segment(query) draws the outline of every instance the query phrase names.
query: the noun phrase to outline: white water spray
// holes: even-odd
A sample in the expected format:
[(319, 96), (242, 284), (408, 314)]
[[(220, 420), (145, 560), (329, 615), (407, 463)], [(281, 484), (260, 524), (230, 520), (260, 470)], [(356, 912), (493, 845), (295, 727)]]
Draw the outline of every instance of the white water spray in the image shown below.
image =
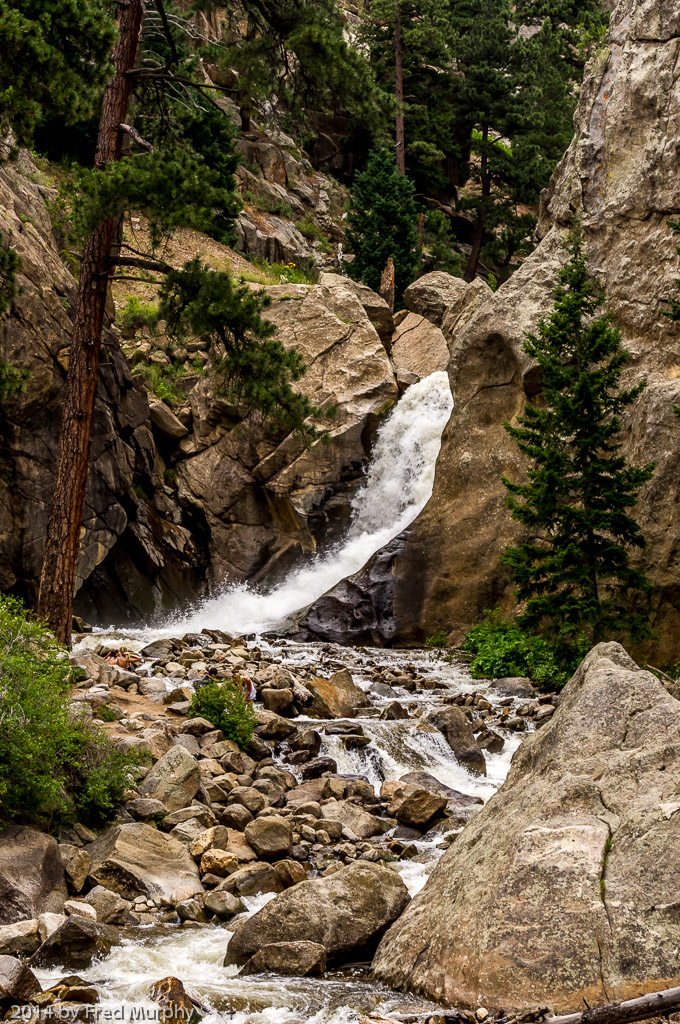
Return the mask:
[(340, 546), (293, 572), (283, 583), (266, 593), (241, 585), (231, 586), (218, 596), (205, 601), (189, 613), (168, 623), (168, 631), (199, 631), (205, 628), (221, 629), (234, 634), (262, 632), (282, 626), (341, 581), (361, 570), (370, 557), (410, 525), (421, 511), (432, 493), (436, 460), (440, 449), (442, 432), (449, 418), (453, 405), (447, 373), (437, 372), (410, 387), (380, 429), (365, 481), (353, 500), (353, 522), (348, 534)]

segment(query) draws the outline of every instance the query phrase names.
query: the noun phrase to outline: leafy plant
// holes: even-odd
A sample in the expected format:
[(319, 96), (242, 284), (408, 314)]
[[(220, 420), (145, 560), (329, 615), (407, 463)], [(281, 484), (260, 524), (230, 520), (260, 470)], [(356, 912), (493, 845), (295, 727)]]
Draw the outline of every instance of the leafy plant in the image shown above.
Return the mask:
[(117, 319), (123, 329), (132, 332), (143, 327), (152, 328), (158, 323), (158, 305), (151, 302), (144, 302), (136, 296), (130, 296), (126, 301), (125, 306), (117, 312)]
[(539, 688), (551, 690), (561, 688), (568, 680), (577, 666), (588, 650), (588, 643), (584, 637), (578, 638), (572, 646), (560, 645), (525, 630), (516, 620), (504, 621), (497, 612), (487, 612), (484, 620), (469, 630), (464, 641), (463, 650), (474, 656), (470, 666), (473, 678), (500, 678), (510, 676), (527, 676)]
[(214, 682), (203, 685), (194, 694), (187, 714), (189, 718), (203, 717), (223, 732), (225, 738), (234, 740), (242, 749), (247, 745), (252, 736), (257, 720), (253, 710), (240, 687), (230, 679), (220, 683)]
[(302, 219), (297, 222), (296, 227), (304, 237), (310, 240), (316, 240), (320, 238), (323, 232), (313, 220), (310, 214), (306, 214)]
[(442, 629), (425, 640), (425, 644), (427, 647), (438, 648), (445, 648), (448, 643), (448, 635), (447, 631)]
[(90, 824), (99, 824), (108, 818), (130, 784), (131, 768), (138, 763), (138, 756), (123, 754), (113, 747), (103, 731), (88, 721), (86, 711), (70, 704), (71, 667), (65, 651), (48, 630), (30, 616), (16, 598), (0, 597), (0, 818), (49, 826), (62, 821), (80, 820)]

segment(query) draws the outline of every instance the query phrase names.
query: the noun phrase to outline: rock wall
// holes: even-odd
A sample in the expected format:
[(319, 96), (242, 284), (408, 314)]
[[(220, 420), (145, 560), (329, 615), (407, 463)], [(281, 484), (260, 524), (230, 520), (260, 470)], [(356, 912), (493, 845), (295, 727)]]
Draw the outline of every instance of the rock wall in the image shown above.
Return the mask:
[(548, 1005), (560, 1014), (678, 985), (680, 972), (676, 951), (680, 937), (677, 901), (680, 867), (678, 847), (680, 748), (680, 704), (651, 673), (641, 671), (617, 643), (594, 647), (563, 691), (554, 716), (519, 747), (506, 782), (467, 826), (436, 867), (426, 885), (382, 940), (373, 965), (379, 978), (454, 1005), (479, 1006), (510, 1011)]
[[(280, 572), (344, 524), (351, 492), (361, 475), (379, 419), (398, 397), (398, 385), (379, 330), (391, 332), (391, 317), (382, 299), (336, 275), (323, 275), (316, 286), (275, 286), (269, 289), (273, 303), (268, 312), (284, 342), (300, 350), (309, 368), (299, 387), (319, 406), (337, 406), (336, 415), (327, 421), (328, 439), (305, 450), (294, 436), (271, 435), (253, 416), (245, 419), (219, 395), (219, 382), (199, 376), (192, 383), (187, 414), (181, 422), (163, 402), (149, 398), (141, 375), (133, 374), (112, 329), (105, 332), (75, 609), (86, 619), (108, 622), (135, 619), (172, 608), (230, 579), (259, 578)], [(0, 167), (0, 232), (22, 257), (21, 290), (10, 312), (0, 320), (0, 357), (30, 373), (24, 394), (4, 403), (0, 415), (0, 588), (35, 599), (59, 433), (60, 407), (68, 360), (75, 281), (61, 260), (46, 205), (54, 195), (26, 155), (19, 164)]]
[(523, 333), (550, 311), (557, 272), (565, 257), (560, 243), (574, 215), (583, 220), (591, 271), (607, 293), (607, 304), (631, 354), (625, 384), (646, 378), (649, 384), (624, 423), (624, 449), (633, 464), (656, 459), (657, 473), (642, 492), (637, 514), (648, 542), (640, 560), (656, 589), (652, 599), (655, 656), (661, 660), (677, 658), (680, 623), (680, 564), (676, 535), (680, 480), (680, 425), (672, 410), (680, 399), (680, 328), (663, 316), (663, 299), (673, 292), (678, 266), (674, 236), (667, 221), (680, 211), (680, 12), (674, 0), (622, 0), (613, 11), (608, 43), (588, 67), (575, 121), (575, 137), (543, 198), (539, 229), (542, 241), (520, 269), (496, 294), (475, 292), (479, 307), (456, 298), (442, 325), (452, 354), (449, 371), (456, 406), (445, 435), (432, 499), (407, 540), (396, 583), (395, 608), (402, 639), (420, 638), (442, 627), (453, 631), (455, 640), (489, 607), (513, 607), (511, 582), (497, 560), (504, 546), (515, 541), (518, 530), (506, 511), (500, 473), (519, 480), (524, 470), (515, 445), (503, 429), (502, 421), (520, 414), (526, 401), (540, 392), (540, 380), (522, 348)]

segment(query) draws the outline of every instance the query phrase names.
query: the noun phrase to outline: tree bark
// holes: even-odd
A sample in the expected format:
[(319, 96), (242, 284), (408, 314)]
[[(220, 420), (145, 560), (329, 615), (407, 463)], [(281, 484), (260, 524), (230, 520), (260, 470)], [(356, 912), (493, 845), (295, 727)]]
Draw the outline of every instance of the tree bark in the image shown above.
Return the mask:
[[(70, 645), (74, 586), (80, 542), (92, 427), (97, 387), (102, 332), (109, 281), (112, 270), (112, 253), (119, 240), (120, 219), (109, 219), (98, 226), (85, 243), (81, 264), (77, 306), (71, 343), (52, 501), (48, 518), (44, 558), (40, 583), (38, 615), (45, 620), (61, 642)], [(120, 37), (111, 57), (115, 73), (104, 94), (95, 161), (97, 169), (121, 158), (124, 134), (119, 127), (126, 122), (131, 85), (126, 73), (134, 67), (143, 17), (143, 0), (128, 0), (119, 4), (118, 29)]]
[(395, 268), (393, 259), (390, 256), (382, 273), (381, 278), (379, 294), (387, 303), (391, 312), (394, 312), (395, 298)]
[(404, 115), (404, 89), (403, 66), (403, 46), (401, 12), (400, 2), (397, 0), (395, 12), (395, 85), (396, 107), (396, 163), (399, 174), (405, 175), (405, 138)]
[(480, 260), (486, 225), (486, 205), (491, 193), (491, 178), (488, 167), (488, 156), (486, 152), (486, 145), (488, 141), (488, 126), (485, 125), (483, 132), (483, 144), (481, 160), (481, 202), (478, 214), (476, 227), (470, 255), (464, 276), (464, 280), (469, 283), (475, 278)]
[(543, 1024), (624, 1024), (663, 1015), (680, 1008), (680, 986), (645, 995), (622, 1002), (618, 1002), (567, 1015), (546, 1018)]

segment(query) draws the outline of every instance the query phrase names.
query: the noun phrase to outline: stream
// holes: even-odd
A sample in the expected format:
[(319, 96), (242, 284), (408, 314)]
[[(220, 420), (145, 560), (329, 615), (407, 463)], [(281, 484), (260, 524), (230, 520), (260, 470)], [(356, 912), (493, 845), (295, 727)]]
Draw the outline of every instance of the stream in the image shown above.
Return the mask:
[[(407, 772), (425, 771), (452, 789), (486, 801), (503, 782), (520, 739), (517, 733), (499, 729), (506, 743), (501, 753), (485, 753), (487, 777), (473, 776), (456, 760), (443, 735), (425, 722), (425, 716), (457, 694), (482, 693), (495, 710), (503, 697), (488, 682), (472, 679), (467, 669), (434, 650), (353, 648), (318, 642), (301, 643), (287, 638), (284, 631), (297, 616), (338, 582), (361, 569), (368, 558), (411, 524), (431, 495), (442, 434), (453, 404), (446, 374), (437, 373), (410, 387), (381, 428), (364, 483), (353, 500), (353, 522), (343, 543), (292, 572), (284, 582), (270, 591), (256, 591), (244, 585), (233, 586), (168, 621), (132, 630), (99, 629), (82, 641), (82, 648), (116, 637), (136, 651), (153, 639), (214, 628), (245, 637), (248, 646), (294, 670), (313, 665), (315, 674), (329, 676), (344, 666), (371, 700), (356, 716), (371, 744), (359, 749), (346, 749), (338, 736), (324, 734), (320, 754), (336, 759), (338, 773), (363, 777), (378, 791), (383, 781), (400, 779)], [(227, 924), (188, 928), (175, 925), (141, 927), (105, 958), (79, 973), (100, 990), (102, 1008), (128, 1009), (124, 1019), (158, 1019), (159, 1007), (148, 1000), (150, 984), (170, 974), (181, 979), (190, 995), (206, 1008), (205, 1024), (353, 1024), (367, 1011), (401, 1015), (437, 1013), (437, 1007), (418, 998), (394, 992), (371, 980), (367, 964), (331, 969), (320, 979), (264, 975), (240, 978), (237, 966), (221, 966), (232, 931)], [(412, 896), (423, 888), (432, 869), (453, 838), (448, 821), (416, 840), (417, 853), (395, 864)], [(390, 696), (381, 694), (373, 675), (375, 669), (400, 669), (409, 664), (434, 687), (410, 692), (395, 685)], [(380, 720), (380, 711), (396, 697), (415, 717), (403, 720)], [(244, 899), (249, 914), (254, 914), (276, 895), (268, 893)], [(36, 972), (43, 985), (52, 984), (66, 973), (62, 967)], [(317, 719), (308, 719), (315, 729), (324, 724)], [(168, 690), (178, 684), (168, 676)]]

